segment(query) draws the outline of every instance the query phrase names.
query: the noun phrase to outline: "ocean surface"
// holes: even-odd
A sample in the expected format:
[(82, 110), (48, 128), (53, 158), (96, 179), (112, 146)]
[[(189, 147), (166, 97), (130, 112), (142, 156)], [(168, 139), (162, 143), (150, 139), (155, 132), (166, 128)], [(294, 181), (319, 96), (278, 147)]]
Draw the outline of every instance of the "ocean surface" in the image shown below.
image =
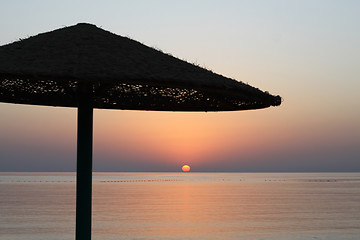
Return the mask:
[[(212, 240), (242, 239), (247, 240), (297, 240), (318, 239), (335, 240), (360, 239), (360, 173), (195, 173), (94, 173), (93, 182), (93, 240), (136, 240), (193, 240), (197, 239)], [(0, 240), (66, 240), (75, 238), (75, 173), (0, 173)]]

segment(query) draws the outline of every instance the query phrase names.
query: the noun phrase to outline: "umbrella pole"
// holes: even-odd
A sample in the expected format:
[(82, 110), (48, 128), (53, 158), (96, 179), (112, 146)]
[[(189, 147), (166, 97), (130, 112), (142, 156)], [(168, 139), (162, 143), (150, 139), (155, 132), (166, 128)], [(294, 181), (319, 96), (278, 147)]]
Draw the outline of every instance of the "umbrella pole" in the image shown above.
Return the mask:
[(77, 151), (77, 171), (76, 194), (76, 240), (91, 240), (91, 217), (92, 195), (92, 157), (93, 123), (93, 108), (87, 97), (79, 100), (78, 115), (78, 128)]

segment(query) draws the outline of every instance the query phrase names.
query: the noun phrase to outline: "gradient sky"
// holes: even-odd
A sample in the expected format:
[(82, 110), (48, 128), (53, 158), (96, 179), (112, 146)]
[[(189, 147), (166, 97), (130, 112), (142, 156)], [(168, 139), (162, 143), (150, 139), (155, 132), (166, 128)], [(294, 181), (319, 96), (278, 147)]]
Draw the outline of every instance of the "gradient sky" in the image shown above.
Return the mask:
[[(128, 36), (149, 46), (158, 48), (184, 60), (201, 65), (225, 76), (237, 79), (276, 95), (281, 95), (285, 102), (279, 107), (249, 111), (210, 113), (188, 113), (98, 110), (94, 110), (94, 171), (180, 171), (183, 164), (190, 164), (192, 171), (280, 172), (285, 171), (360, 171), (360, 13), (360, 1), (342, 0), (295, 1), (289, 0), (244, 1), (238, 0), (217, 1), (205, 0), (102, 1), (88, 0), (84, 1), (68, 0), (57, 1), (45, 0), (0, 0), (0, 46), (29, 36), (82, 22), (91, 23), (122, 36)], [(0, 103), (0, 171), (76, 171), (76, 109)]]

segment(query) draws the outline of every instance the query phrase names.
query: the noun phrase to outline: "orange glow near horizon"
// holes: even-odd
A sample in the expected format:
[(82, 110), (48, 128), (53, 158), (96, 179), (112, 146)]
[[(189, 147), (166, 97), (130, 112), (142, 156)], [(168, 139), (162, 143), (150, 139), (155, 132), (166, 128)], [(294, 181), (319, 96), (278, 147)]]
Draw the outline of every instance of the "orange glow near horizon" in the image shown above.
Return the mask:
[[(94, 140), (100, 142), (96, 145), (108, 153), (126, 152), (130, 154), (146, 156), (155, 156), (172, 161), (176, 165), (181, 164), (185, 158), (187, 162), (199, 161), (209, 155), (213, 154), (231, 146), (231, 136), (228, 135), (234, 132), (229, 129), (230, 124), (225, 124), (221, 122), (219, 118), (223, 118), (224, 114), (202, 113), (174, 113), (152, 112), (127, 111), (125, 113), (110, 111), (101, 111), (101, 114), (95, 114), (94, 129)], [(102, 124), (96, 124), (98, 122)]]
[(151, 159), (154, 163), (170, 165), (174, 167), (179, 166), (185, 160), (189, 163), (198, 166), (209, 163), (210, 159), (221, 159), (229, 154), (240, 153), (245, 156), (254, 151), (258, 151), (259, 145), (263, 145), (264, 142), (269, 145), (269, 138), (275, 130), (271, 130), (267, 125), (259, 126), (259, 116), (252, 116), (262, 114), (262, 112), (254, 112), (231, 113), (227, 112), (221, 113), (182, 113), (160, 112), (128, 111), (108, 111), (97, 110), (94, 116), (94, 136), (95, 144), (101, 152), (114, 156), (130, 156), (139, 159)]
[[(255, 158), (261, 159), (277, 152), (281, 152), (287, 149), (306, 148), (309, 144), (307, 140), (309, 136), (316, 140), (312, 133), (322, 131), (321, 127), (310, 132), (305, 128), (294, 129), (292, 124), (287, 123), (293, 121), (293, 117), (284, 119), (276, 115), (279, 109), (274, 109), (238, 112), (204, 113), (187, 113), (136, 111), (94, 110), (94, 142), (95, 152), (100, 156), (107, 156), (108, 164), (116, 164), (127, 159), (134, 161), (138, 164), (142, 162), (146, 165), (150, 163), (175, 170), (184, 165), (184, 161), (200, 171), (204, 167), (215, 165), (223, 161), (233, 165), (246, 164)], [(316, 142), (322, 142), (320, 138)]]

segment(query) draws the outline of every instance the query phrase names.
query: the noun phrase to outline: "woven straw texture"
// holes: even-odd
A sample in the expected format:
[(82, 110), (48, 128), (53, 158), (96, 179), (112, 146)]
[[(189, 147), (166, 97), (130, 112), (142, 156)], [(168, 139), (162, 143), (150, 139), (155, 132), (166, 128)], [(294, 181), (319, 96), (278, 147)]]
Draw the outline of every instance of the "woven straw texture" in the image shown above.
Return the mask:
[(175, 111), (225, 111), (263, 108), (281, 105), (281, 97), (271, 95), (258, 89), (178, 59), (125, 37), (119, 36), (90, 24), (83, 23), (41, 34), (0, 47), (0, 102), (56, 106), (78, 107), (80, 94), (85, 92), (94, 108)]

